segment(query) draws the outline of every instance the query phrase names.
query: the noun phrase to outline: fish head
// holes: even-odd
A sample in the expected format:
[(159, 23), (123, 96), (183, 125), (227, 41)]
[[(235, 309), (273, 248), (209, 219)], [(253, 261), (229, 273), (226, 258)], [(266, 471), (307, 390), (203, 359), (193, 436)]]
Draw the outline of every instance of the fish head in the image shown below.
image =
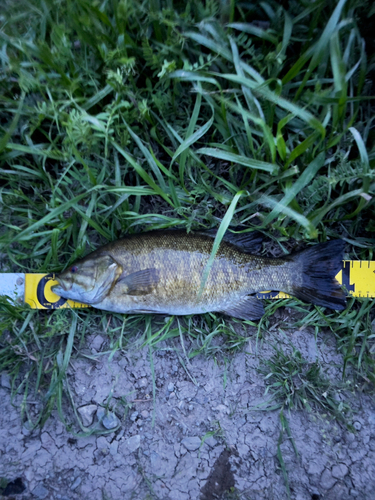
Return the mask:
[(100, 255), (94, 256), (90, 256), (77, 262), (68, 269), (55, 277), (59, 284), (52, 287), (52, 291), (61, 297), (72, 300), (89, 304), (95, 304), (102, 301), (110, 291), (122, 271), (121, 266), (109, 255)]

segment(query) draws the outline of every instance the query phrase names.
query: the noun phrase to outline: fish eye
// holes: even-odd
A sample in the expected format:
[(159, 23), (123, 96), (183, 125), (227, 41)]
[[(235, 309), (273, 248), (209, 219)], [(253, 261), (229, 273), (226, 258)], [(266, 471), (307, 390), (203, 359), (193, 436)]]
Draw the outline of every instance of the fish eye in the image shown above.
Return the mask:
[(70, 272), (75, 273), (78, 271), (78, 267), (75, 265), (74, 265), (70, 268)]

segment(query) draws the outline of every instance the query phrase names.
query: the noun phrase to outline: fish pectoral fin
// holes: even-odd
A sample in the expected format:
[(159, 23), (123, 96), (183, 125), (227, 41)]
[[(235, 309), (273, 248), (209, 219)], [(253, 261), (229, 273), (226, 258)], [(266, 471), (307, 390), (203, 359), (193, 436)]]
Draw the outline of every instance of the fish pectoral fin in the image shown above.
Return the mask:
[(147, 269), (141, 270), (131, 274), (125, 275), (121, 275), (116, 283), (121, 283), (123, 289), (123, 293), (129, 295), (146, 295), (152, 292), (152, 291), (159, 282), (159, 271), (154, 268)]
[(246, 296), (239, 299), (238, 303), (233, 303), (220, 312), (233, 317), (245, 320), (254, 320), (258, 319), (262, 317), (264, 313), (264, 308), (261, 300), (255, 297), (251, 296)]

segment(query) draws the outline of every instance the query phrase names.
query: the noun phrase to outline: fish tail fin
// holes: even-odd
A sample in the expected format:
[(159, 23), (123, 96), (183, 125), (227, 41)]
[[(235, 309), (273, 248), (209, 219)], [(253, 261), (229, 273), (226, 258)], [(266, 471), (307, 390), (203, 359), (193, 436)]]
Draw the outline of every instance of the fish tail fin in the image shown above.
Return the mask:
[(294, 286), (291, 293), (301, 300), (307, 302), (337, 310), (343, 310), (346, 306), (346, 295), (335, 277), (341, 269), (345, 244), (344, 240), (334, 240), (328, 242), (316, 245), (291, 255), (290, 259), (302, 266), (302, 286)]

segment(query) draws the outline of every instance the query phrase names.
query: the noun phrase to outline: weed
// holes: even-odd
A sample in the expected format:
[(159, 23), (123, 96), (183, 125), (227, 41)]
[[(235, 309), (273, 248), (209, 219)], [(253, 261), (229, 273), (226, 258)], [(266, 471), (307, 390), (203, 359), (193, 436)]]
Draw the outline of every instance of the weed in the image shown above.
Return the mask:
[(270, 359), (263, 360), (260, 370), (264, 376), (267, 386), (265, 394), (269, 394), (272, 398), (264, 405), (270, 409), (306, 409), (310, 411), (313, 409), (318, 409), (331, 415), (344, 422), (347, 420), (345, 413), (349, 410), (348, 405), (343, 403), (338, 400), (336, 391), (327, 377), (323, 375), (321, 367), (318, 361), (310, 363), (303, 358), (299, 350), (293, 347), (290, 353), (284, 351), (276, 346), (273, 346), (275, 353)]

